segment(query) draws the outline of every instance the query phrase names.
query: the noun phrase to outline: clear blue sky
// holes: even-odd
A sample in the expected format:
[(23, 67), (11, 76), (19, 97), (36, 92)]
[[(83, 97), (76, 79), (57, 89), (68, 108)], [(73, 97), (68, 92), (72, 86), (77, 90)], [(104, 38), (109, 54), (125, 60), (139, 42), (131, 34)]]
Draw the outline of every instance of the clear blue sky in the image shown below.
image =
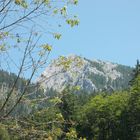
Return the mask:
[(66, 26), (62, 32), (63, 36), (61, 40), (53, 43), (55, 47), (52, 53), (50, 58), (55, 58), (61, 55), (75, 54), (80, 55), (92, 59), (97, 59), (106, 60), (118, 63), (127, 65), (134, 66), (136, 62), (136, 59), (140, 59), (140, 1), (138, 0), (83, 0), (79, 0), (79, 5), (72, 10), (78, 15), (80, 19), (80, 23), (79, 27), (73, 28), (68, 30)]
[[(50, 56), (50, 60), (54, 59), (61, 55), (77, 54), (90, 59), (98, 59), (106, 61), (109, 61), (125, 65), (133, 66), (136, 64), (136, 60), (140, 58), (140, 0), (83, 0), (79, 0), (79, 4), (68, 11), (71, 15), (76, 13), (79, 17), (80, 21), (80, 25), (77, 27), (71, 28), (67, 25), (64, 25), (61, 30), (63, 35), (61, 40), (57, 40), (51, 39), (49, 44), (53, 45), (54, 47)], [(22, 56), (18, 55), (16, 51), (11, 54), (15, 62)], [(16, 73), (16, 68), (11, 64), (11, 70)], [(48, 38), (42, 38), (41, 43), (48, 41)], [(56, 21), (50, 19), (51, 21), (56, 22)], [(44, 71), (44, 69), (41, 70)]]

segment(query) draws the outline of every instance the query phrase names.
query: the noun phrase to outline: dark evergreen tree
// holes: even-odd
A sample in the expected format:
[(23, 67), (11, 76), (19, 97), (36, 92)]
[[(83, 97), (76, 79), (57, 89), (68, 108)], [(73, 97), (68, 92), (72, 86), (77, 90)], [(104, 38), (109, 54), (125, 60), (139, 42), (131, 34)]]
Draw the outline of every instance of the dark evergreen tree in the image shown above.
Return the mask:
[(122, 114), (123, 122), (126, 122), (124, 123), (123, 123), (125, 127), (123, 128), (122, 132), (127, 132), (127, 135), (125, 135), (125, 139), (130, 140), (138, 140), (140, 137), (140, 64), (138, 59), (137, 62), (135, 69), (134, 68), (133, 78), (130, 83), (131, 83), (130, 96), (127, 108), (126, 109)]
[(131, 87), (132, 85), (133, 87), (133, 85), (135, 81), (136, 77), (138, 77), (139, 74), (140, 76), (140, 63), (138, 59), (137, 62), (137, 63), (134, 69), (132, 74), (132, 78), (129, 83)]

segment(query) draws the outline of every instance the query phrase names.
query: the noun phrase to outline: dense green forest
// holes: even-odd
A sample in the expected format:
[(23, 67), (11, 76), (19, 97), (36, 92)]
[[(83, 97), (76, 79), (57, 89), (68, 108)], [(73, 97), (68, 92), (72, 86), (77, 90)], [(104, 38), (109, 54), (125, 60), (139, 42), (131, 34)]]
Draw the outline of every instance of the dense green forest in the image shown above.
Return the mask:
[(75, 94), (75, 90), (70, 90), (67, 88), (60, 94), (52, 97), (47, 100), (47, 106), (33, 110), (30, 114), (23, 116), (17, 116), (5, 118), (1, 119), (0, 128), (0, 139), (3, 140), (139, 140), (140, 138), (140, 66), (139, 62), (138, 62), (133, 72), (133, 78), (130, 82), (130, 86), (127, 90), (117, 91), (110, 93), (104, 92), (100, 93), (86, 94), (87, 93)]

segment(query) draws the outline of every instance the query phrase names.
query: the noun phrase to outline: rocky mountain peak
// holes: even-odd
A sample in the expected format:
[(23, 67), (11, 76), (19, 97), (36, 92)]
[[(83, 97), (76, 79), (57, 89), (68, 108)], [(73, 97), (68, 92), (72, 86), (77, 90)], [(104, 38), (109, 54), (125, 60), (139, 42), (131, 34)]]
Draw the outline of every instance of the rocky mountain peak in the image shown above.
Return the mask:
[[(51, 89), (60, 92), (65, 88), (68, 86), (74, 87), (75, 86), (79, 86), (81, 90), (86, 91), (90, 93), (96, 90), (97, 91), (109, 86), (115, 89), (119, 89), (124, 88), (128, 85), (128, 82), (130, 78), (130, 73), (132, 72), (132, 68), (125, 66), (109, 62), (93, 59), (95, 60), (91, 60), (75, 55), (70, 55), (66, 57), (62, 57), (62, 56), (57, 59), (52, 61), (52, 62), (41, 75), (37, 80), (37, 82), (41, 84), (43, 88), (47, 91)], [(127, 79), (128, 81), (127, 81), (123, 79)], [(65, 66), (67, 66), (66, 70)]]

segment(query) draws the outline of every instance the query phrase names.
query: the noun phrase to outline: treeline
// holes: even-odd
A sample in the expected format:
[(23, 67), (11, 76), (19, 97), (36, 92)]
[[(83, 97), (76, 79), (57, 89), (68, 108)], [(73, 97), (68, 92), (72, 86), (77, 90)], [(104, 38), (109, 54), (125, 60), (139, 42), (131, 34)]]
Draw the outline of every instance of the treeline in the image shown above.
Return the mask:
[(5, 140), (11, 139), (14, 140), (75, 140), (140, 140), (140, 65), (138, 61), (133, 74), (133, 78), (130, 82), (130, 87), (126, 90), (122, 91), (118, 91), (111, 93), (104, 92), (100, 93), (92, 94), (89, 95), (85, 93), (77, 94), (73, 90), (65, 89), (59, 96), (50, 98), (47, 102), (49, 102), (49, 106), (41, 109), (35, 110), (27, 117), (19, 117), (15, 119), (6, 119), (1, 122), (0, 129), (0, 139)]
[[(17, 75), (13, 73), (9, 73), (3, 70), (0, 70), (0, 88), (3, 86), (7, 86), (9, 88), (13, 86), (15, 79), (16, 81)], [(22, 91), (27, 81), (27, 80), (23, 78), (19, 78), (17, 83), (16, 84), (15, 88), (18, 90), (21, 90)]]
[(27, 88), (26, 85), (26, 84), (28, 81), (29, 80), (22, 77), (17, 78), (17, 77), (18, 76), (14, 73), (10, 73), (4, 70), (0, 70), (0, 90), (2, 93), (0, 94), (2, 94), (9, 91), (13, 86), (16, 80), (17, 79), (17, 81), (14, 87), (15, 90), (18, 91), (18, 95), (19, 94), (23, 92), (25, 87), (28, 89), (26, 90), (27, 92), (27, 94), (33, 92), (34, 90), (35, 83), (34, 85), (34, 83), (30, 83), (30, 84)]

